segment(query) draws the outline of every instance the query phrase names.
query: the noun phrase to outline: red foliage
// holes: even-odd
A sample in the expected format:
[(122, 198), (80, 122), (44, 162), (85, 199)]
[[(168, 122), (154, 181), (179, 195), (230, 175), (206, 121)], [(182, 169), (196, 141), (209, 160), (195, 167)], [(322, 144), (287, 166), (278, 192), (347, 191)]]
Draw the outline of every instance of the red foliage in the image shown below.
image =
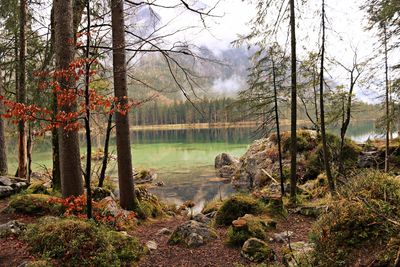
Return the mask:
[[(0, 96), (0, 100), (4, 103), (6, 110), (2, 117), (9, 119), (14, 123), (21, 121), (39, 121), (42, 125), (38, 134), (42, 134), (55, 128), (63, 127), (65, 130), (76, 131), (82, 127), (80, 120), (84, 118), (86, 110), (85, 97), (85, 93), (81, 86), (75, 86), (76, 82), (80, 80), (84, 80), (86, 63), (88, 63), (95, 67), (98, 63), (95, 59), (78, 59), (71, 63), (68, 69), (51, 72), (36, 72), (35, 75), (39, 80), (37, 89), (40, 91), (40, 94), (47, 95), (50, 100), (55, 94), (59, 110), (56, 115), (49, 108), (35, 104), (28, 105), (9, 100), (7, 100), (4, 96)], [(140, 105), (140, 101), (130, 100), (125, 97), (122, 99), (110, 96), (105, 96), (97, 93), (95, 89), (89, 88), (89, 110), (108, 113), (118, 112), (124, 115), (132, 108)], [(76, 107), (76, 111), (67, 113), (61, 110), (64, 107)], [(67, 85), (67, 89), (62, 89), (60, 85), (60, 81)], [(96, 75), (96, 71), (92, 69), (90, 76)], [(51, 81), (42, 81), (47, 79)], [(111, 108), (114, 103), (114, 109)]]
[[(133, 223), (135, 218), (137, 217), (135, 212), (127, 211), (122, 212), (115, 215), (109, 213), (105, 211), (104, 207), (97, 202), (92, 200), (93, 214), (93, 218), (98, 222), (105, 224), (114, 228), (118, 230), (122, 230), (129, 226)], [(82, 195), (77, 197), (59, 198), (53, 198), (48, 201), (50, 203), (54, 203), (62, 205), (65, 209), (64, 216), (69, 217), (76, 217), (82, 219), (87, 219), (86, 208), (86, 195)]]

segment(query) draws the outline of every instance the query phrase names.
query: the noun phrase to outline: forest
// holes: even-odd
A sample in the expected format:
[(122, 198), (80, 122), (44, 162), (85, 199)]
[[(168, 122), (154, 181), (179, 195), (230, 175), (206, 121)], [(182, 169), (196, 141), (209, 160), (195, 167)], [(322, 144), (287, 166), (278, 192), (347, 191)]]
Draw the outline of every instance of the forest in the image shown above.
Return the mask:
[(234, 266), (400, 266), (400, 2), (396, 0), (231, 0), (0, 0), (0, 266)]

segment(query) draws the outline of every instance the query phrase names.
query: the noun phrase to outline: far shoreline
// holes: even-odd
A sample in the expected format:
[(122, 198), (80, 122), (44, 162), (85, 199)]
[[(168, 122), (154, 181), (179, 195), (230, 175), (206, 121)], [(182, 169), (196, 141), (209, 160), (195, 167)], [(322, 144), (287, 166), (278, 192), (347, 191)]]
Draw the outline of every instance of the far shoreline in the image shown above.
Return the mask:
[[(132, 131), (155, 130), (176, 130), (199, 129), (216, 129), (221, 128), (225, 129), (240, 128), (254, 128), (259, 126), (259, 122), (253, 121), (242, 121), (240, 122), (229, 122), (221, 123), (223, 122), (215, 123), (201, 123), (179, 124), (173, 124), (151, 125), (135, 125), (130, 127), (131, 132)], [(282, 126), (289, 126), (291, 121), (287, 120), (283, 120), (280, 124)], [(299, 126), (310, 124), (305, 120), (301, 120), (297, 122)]]

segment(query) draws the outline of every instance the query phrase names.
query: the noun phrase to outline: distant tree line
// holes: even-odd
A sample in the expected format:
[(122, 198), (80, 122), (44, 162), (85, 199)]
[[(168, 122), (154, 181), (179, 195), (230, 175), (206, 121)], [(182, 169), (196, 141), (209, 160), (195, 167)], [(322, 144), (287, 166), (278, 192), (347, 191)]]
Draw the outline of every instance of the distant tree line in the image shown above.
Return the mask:
[[(239, 103), (236, 98), (224, 97), (222, 98), (214, 98), (210, 99), (206, 98), (195, 101), (193, 104), (186, 100), (178, 101), (171, 103), (165, 103), (155, 100), (144, 104), (138, 108), (132, 111), (131, 122), (134, 125), (154, 125), (177, 124), (210, 123), (230, 123), (248, 121), (253, 121), (256, 119), (248, 108), (248, 103)], [(379, 105), (369, 104), (362, 102), (355, 103), (354, 120), (371, 120), (376, 119), (381, 109)], [(281, 103), (280, 111), (283, 119), (288, 119), (290, 115), (290, 110), (288, 104)], [(309, 120), (305, 108), (299, 108), (298, 115), (300, 120)], [(328, 119), (328, 124), (334, 124), (334, 120)]]

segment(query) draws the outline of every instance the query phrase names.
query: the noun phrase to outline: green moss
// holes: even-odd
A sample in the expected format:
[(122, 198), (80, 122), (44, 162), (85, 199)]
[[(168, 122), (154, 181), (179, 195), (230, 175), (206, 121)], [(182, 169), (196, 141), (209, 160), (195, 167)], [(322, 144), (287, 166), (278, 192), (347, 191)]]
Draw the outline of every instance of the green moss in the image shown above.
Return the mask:
[(376, 244), (387, 244), (389, 240), (398, 234), (398, 228), (385, 218), (392, 218), (398, 221), (400, 212), (400, 180), (389, 175), (374, 171), (366, 171), (360, 173), (349, 182), (344, 188), (340, 190), (340, 198), (331, 204), (328, 212), (322, 215), (313, 227), (311, 237), (315, 245), (315, 250), (317, 262), (315, 264), (319, 266), (350, 266), (357, 260), (358, 250), (367, 247), (369, 243), (372, 251), (375, 255), (378, 250), (385, 250), (385, 246), (376, 246)]
[(139, 208), (138, 212), (141, 218), (143, 219), (152, 218), (156, 218), (161, 216), (165, 214), (164, 213), (162, 205), (160, 203), (156, 203), (151, 201), (142, 200), (140, 201), (139, 202)]
[(247, 214), (260, 214), (266, 211), (265, 204), (254, 198), (248, 195), (241, 194), (233, 196), (224, 202), (218, 211), (216, 215), (216, 219), (215, 221), (217, 225), (231, 225), (232, 221)]
[[(312, 150), (317, 145), (316, 142), (316, 138), (312, 136), (312, 131), (302, 130), (298, 131), (297, 132), (297, 147), (298, 153), (302, 153), (306, 151)], [(290, 132), (285, 132), (281, 134), (282, 149), (284, 153), (290, 150), (291, 139)]]
[(30, 267), (47, 267), (52, 266), (54, 265), (50, 262), (46, 260), (34, 260), (36, 261), (29, 262), (25, 265), (23, 266)]
[(34, 181), (36, 182), (32, 182), (26, 190), (26, 193), (29, 194), (49, 194), (48, 188), (45, 185), (44, 187), (44, 182), (40, 181)]
[(53, 260), (65, 266), (118, 266), (131, 263), (133, 261), (137, 261), (145, 251), (136, 239), (132, 237), (123, 235), (88, 221), (83, 221), (75, 219), (61, 219), (53, 217), (44, 217), (35, 224), (29, 225), (22, 239), (29, 244), (33, 253), (41, 257)]
[(227, 239), (228, 244), (235, 246), (239, 246), (243, 245), (245, 241), (252, 237), (264, 240), (266, 239), (268, 229), (275, 228), (269, 225), (269, 221), (265, 221), (259, 218), (252, 216), (246, 216), (242, 218), (247, 221), (246, 225), (239, 228), (233, 226), (229, 226), (227, 234), (228, 240)]
[(217, 211), (219, 210), (223, 203), (223, 202), (217, 199), (215, 199), (205, 203), (205, 204), (202, 210), (203, 215), (204, 214), (207, 214), (212, 212)]
[(64, 209), (61, 204), (51, 202), (52, 197), (48, 195), (40, 194), (21, 194), (13, 197), (12, 198), (9, 204), (9, 211), (19, 213), (33, 215), (42, 215), (46, 214), (55, 215), (60, 215), (64, 213)]
[[(308, 160), (305, 167), (306, 168), (306, 172), (304, 176), (305, 179), (313, 179), (317, 178), (319, 174), (323, 172), (324, 168), (323, 154), (323, 150), (321, 140), (319, 140), (318, 145), (308, 156)], [(362, 149), (355, 142), (351, 140), (346, 138), (344, 143), (343, 152), (343, 163), (345, 168), (348, 169), (354, 168), (357, 164), (359, 155)], [(333, 134), (327, 133), (327, 143), (332, 160), (330, 161), (334, 164), (338, 164), (339, 157), (340, 151), (340, 144), (341, 142), (339, 137)]]

